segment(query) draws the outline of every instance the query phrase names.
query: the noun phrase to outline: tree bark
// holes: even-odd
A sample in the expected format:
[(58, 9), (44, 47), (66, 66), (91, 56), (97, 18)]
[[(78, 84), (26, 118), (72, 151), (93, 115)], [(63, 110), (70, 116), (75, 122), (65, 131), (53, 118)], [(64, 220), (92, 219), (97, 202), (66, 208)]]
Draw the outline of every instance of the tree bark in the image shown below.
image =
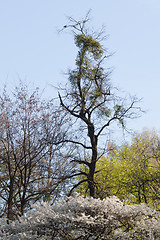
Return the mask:
[(88, 185), (90, 193), (91, 198), (96, 196), (95, 187), (95, 183), (94, 178), (96, 165), (97, 157), (97, 137), (94, 132), (94, 126), (91, 122), (89, 125), (88, 123), (88, 136), (89, 136), (92, 148), (92, 156), (90, 165), (89, 169), (88, 180)]
[(13, 193), (14, 185), (13, 187), (14, 179), (12, 178), (11, 177), (10, 182), (9, 190), (8, 203), (7, 201), (8, 207), (7, 216), (8, 220), (14, 220), (13, 211)]

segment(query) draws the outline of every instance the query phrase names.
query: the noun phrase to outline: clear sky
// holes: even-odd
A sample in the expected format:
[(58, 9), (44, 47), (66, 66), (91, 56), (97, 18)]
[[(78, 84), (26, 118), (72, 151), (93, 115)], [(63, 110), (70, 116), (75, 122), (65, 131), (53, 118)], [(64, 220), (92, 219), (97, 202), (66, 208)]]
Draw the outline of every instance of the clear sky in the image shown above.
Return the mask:
[(91, 25), (97, 29), (104, 25), (106, 26), (106, 33), (109, 34), (109, 38), (104, 44), (110, 51), (115, 53), (106, 67), (113, 66), (115, 69), (112, 75), (112, 80), (115, 85), (133, 95), (136, 94), (139, 98), (143, 98), (141, 105), (148, 112), (140, 118), (129, 123), (129, 127), (136, 131), (141, 131), (145, 127), (150, 129), (154, 128), (160, 130), (160, 125), (159, 121), (160, 117), (160, 60), (160, 0), (154, 0), (75, 0), (4, 0), (0, 0), (0, 82), (2, 87), (6, 82), (12, 90), (19, 79), (25, 80), (29, 84), (45, 89), (44, 94), (50, 97), (56, 97), (56, 92), (49, 84), (55, 85), (61, 82), (65, 83), (67, 80), (63, 74), (68, 68), (73, 66), (76, 54), (76, 50), (71, 35), (67, 34), (57, 34), (57, 30), (66, 24), (66, 16), (71, 16), (77, 19), (82, 18), (90, 8), (92, 9), (91, 16), (92, 20)]

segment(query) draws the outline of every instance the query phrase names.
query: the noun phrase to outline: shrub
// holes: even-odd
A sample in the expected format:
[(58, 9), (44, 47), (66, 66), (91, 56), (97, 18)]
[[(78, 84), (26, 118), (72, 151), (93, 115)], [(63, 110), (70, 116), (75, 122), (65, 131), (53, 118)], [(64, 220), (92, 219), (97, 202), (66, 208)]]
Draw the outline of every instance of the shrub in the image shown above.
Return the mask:
[(76, 195), (78, 196), (67, 198), (58, 202), (52, 206), (45, 202), (35, 204), (32, 209), (25, 215), (17, 220), (7, 224), (1, 222), (0, 233), (1, 239), (19, 240), (21, 239), (25, 240), (32, 239), (49, 240), (53, 239), (68, 240), (74, 240), (78, 239), (87, 240), (98, 240), (103, 239), (103, 240), (137, 239), (150, 240), (148, 239), (156, 240), (160, 239), (160, 214), (148, 207), (144, 204), (130, 205), (125, 204), (116, 197), (109, 197), (103, 200), (86, 197), (86, 198)]

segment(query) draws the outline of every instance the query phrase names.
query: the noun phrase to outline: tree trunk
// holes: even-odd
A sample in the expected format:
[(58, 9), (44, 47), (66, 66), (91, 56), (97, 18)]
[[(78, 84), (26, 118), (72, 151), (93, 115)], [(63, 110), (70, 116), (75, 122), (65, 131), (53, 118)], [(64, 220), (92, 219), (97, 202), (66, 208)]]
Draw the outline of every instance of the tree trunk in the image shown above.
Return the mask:
[(88, 185), (90, 193), (90, 196), (95, 198), (96, 197), (95, 184), (94, 178), (96, 165), (97, 157), (97, 137), (94, 133), (94, 126), (91, 122), (88, 126), (88, 136), (89, 136), (92, 148), (92, 156), (89, 170), (88, 179)]
[(26, 202), (24, 197), (22, 197), (21, 204), (21, 215), (25, 214), (24, 213), (25, 208), (25, 204)]
[(145, 188), (145, 184), (143, 182), (143, 194), (144, 200), (146, 204), (148, 203), (147, 200)]
[(141, 201), (141, 194), (140, 187), (139, 185), (138, 192), (138, 202), (140, 205)]
[(96, 166), (95, 162), (91, 162), (91, 165), (89, 170), (88, 181), (88, 185), (91, 198), (92, 196), (94, 199), (96, 194), (95, 189), (94, 174), (95, 172), (95, 164)]
[(12, 177), (10, 180), (9, 193), (8, 200), (7, 204), (8, 202), (8, 207), (7, 216), (8, 220), (14, 220), (13, 209), (13, 194), (14, 190), (13, 187), (14, 189), (13, 182), (14, 184), (14, 180)]

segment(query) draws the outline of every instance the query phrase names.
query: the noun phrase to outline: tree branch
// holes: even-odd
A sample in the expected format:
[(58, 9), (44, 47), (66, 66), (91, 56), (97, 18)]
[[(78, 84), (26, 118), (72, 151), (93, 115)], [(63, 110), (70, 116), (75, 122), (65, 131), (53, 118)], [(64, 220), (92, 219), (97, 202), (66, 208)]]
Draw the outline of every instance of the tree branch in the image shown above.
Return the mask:
[(97, 136), (98, 137), (105, 128), (108, 127), (113, 120), (117, 119), (117, 117), (113, 117), (104, 125), (103, 126), (98, 133)]
[(88, 180), (89, 179), (85, 179), (81, 181), (75, 185), (73, 187), (68, 194), (68, 197), (71, 196), (72, 193), (74, 189), (84, 182), (87, 182)]
[(62, 106), (63, 107), (73, 116), (77, 118), (80, 118), (81, 119), (88, 125), (89, 122), (87, 118), (79, 114), (77, 114), (70, 109), (64, 104), (60, 94), (58, 91), (59, 100), (60, 98), (60, 103)]
[(67, 142), (74, 143), (80, 145), (86, 149), (92, 149), (92, 147), (87, 146), (80, 142), (75, 141), (71, 140), (64, 140), (61, 142)]
[(81, 117), (77, 114), (76, 114), (71, 110), (64, 104), (60, 94), (58, 91), (59, 100), (60, 98), (60, 103), (62, 106), (63, 107), (72, 115), (78, 118), (79, 118)]
[(86, 161), (80, 160), (75, 160), (77, 159), (73, 160), (70, 162), (75, 162), (80, 164), (84, 164), (88, 166), (89, 167), (90, 167), (90, 163)]
[(64, 177), (63, 180), (73, 178), (71, 177), (75, 177), (78, 176), (83, 175), (87, 176), (87, 173), (85, 172), (80, 171), (80, 172), (67, 176)]

